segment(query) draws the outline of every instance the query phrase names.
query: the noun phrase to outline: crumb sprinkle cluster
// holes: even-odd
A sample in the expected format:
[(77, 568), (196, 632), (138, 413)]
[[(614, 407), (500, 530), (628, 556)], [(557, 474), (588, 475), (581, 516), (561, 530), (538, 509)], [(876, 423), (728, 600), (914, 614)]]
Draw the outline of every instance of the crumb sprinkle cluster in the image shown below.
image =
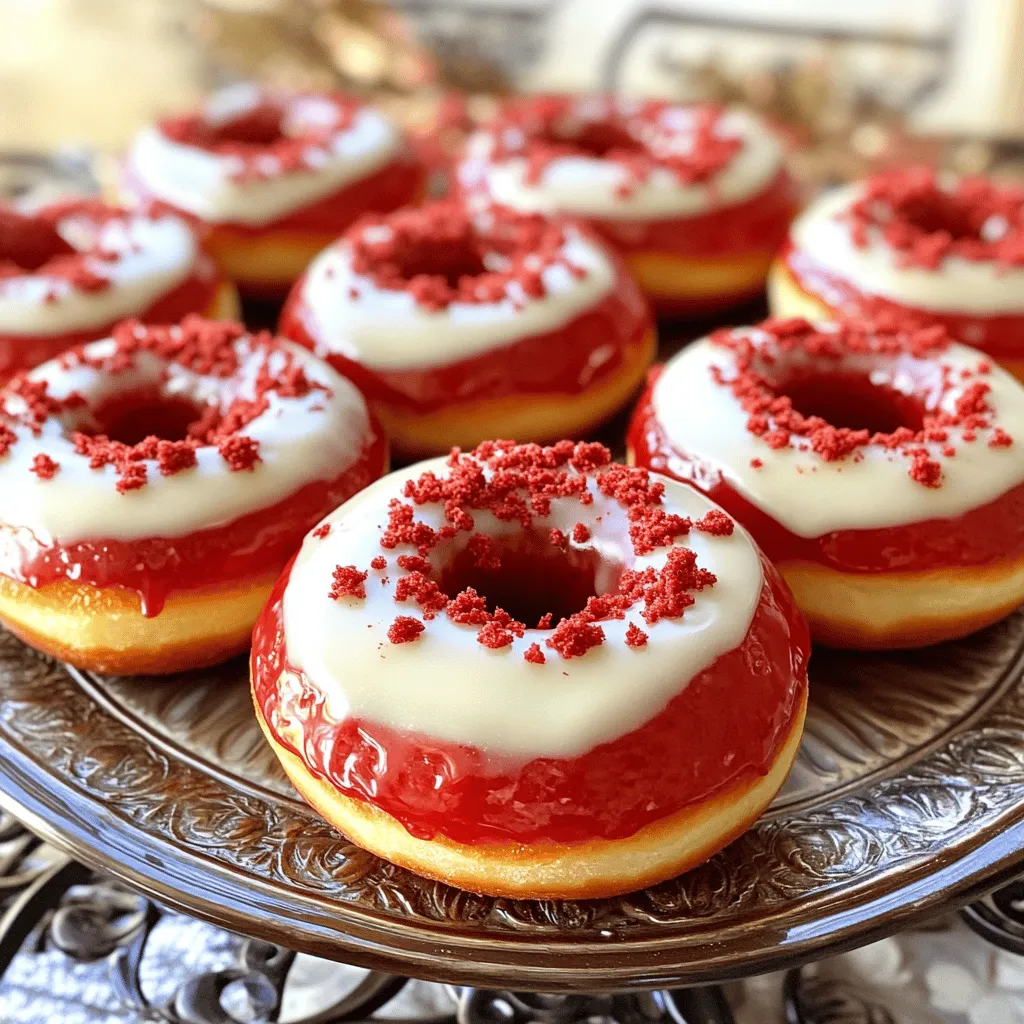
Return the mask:
[[(683, 185), (703, 184), (722, 171), (744, 146), (743, 139), (721, 133), (724, 108), (715, 104), (697, 104), (687, 108), (657, 100), (626, 104), (610, 98), (595, 106), (592, 100), (585, 105), (571, 97), (540, 97), (518, 99), (507, 104), (492, 130), (496, 142), (492, 159), (526, 158), (526, 182), (535, 185), (552, 162), (565, 157), (594, 156), (622, 167), (627, 173), (616, 189), (620, 198), (627, 198), (658, 169), (668, 170)], [(676, 111), (688, 113), (685, 124), (672, 125), (666, 115)]]
[(920, 166), (886, 171), (866, 180), (861, 194), (845, 214), (855, 245), (866, 248), (875, 232), (896, 252), (902, 266), (937, 270), (945, 259), (953, 256), (972, 261), (991, 261), (1003, 268), (1024, 266), (1024, 187), (1001, 185), (980, 177), (963, 178), (944, 188), (934, 168)]
[[(663, 619), (680, 618), (695, 601), (694, 594), (716, 584), (716, 576), (698, 565), (694, 550), (676, 543), (694, 529), (716, 536), (729, 537), (736, 527), (732, 519), (717, 508), (696, 521), (667, 511), (663, 506), (664, 485), (645, 470), (612, 463), (609, 450), (599, 443), (562, 441), (550, 446), (496, 441), (483, 443), (469, 453), (453, 449), (444, 474), (427, 471), (406, 482), (402, 497), (391, 500), (380, 538), (381, 553), (364, 569), (354, 565), (337, 565), (333, 571), (329, 598), (364, 600), (371, 572), (397, 572), (392, 596), (397, 605), (417, 605), (421, 618), (398, 614), (387, 631), (390, 642), (397, 645), (420, 639), (432, 620), (442, 615), (457, 624), (475, 628), (479, 644), (495, 651), (509, 647), (530, 628), (550, 634), (529, 645), (522, 656), (530, 664), (544, 664), (547, 649), (566, 659), (582, 656), (608, 639), (600, 623), (634, 614), (649, 626)], [(554, 622), (549, 612), (534, 625), (521, 622), (499, 607), (489, 611), (485, 597), (470, 586), (451, 597), (437, 583), (429, 556), (439, 544), (465, 534), (465, 550), (479, 567), (496, 568), (501, 564), (491, 537), (477, 530), (475, 513), (485, 512), (528, 531), (551, 512), (553, 501), (569, 499), (588, 507), (594, 501), (591, 482), (602, 495), (615, 501), (625, 510), (634, 554), (642, 556), (662, 547), (669, 547), (663, 568), (624, 569), (613, 592), (589, 598), (584, 609)], [(634, 649), (646, 646), (649, 635), (634, 621), (626, 629), (625, 644)], [(417, 517), (417, 509), (427, 505), (443, 509), (443, 525), (436, 529)], [(579, 522), (571, 533), (577, 545), (591, 540), (590, 528)], [(568, 544), (568, 537), (556, 529), (551, 538), (556, 547)]]
[[(544, 218), (497, 207), (473, 215), (463, 203), (455, 200), (439, 200), (414, 208), (405, 208), (385, 215), (368, 215), (356, 223), (344, 236), (354, 273), (370, 278), (379, 289), (410, 292), (418, 306), (432, 312), (442, 311), (454, 303), (478, 304), (497, 303), (509, 298), (517, 305), (548, 295), (543, 271), (560, 264), (576, 279), (586, 276), (587, 271), (562, 255), (567, 236), (561, 226)], [(458, 265), (459, 257), (472, 265), (469, 270)], [(350, 291), (350, 299), (359, 300), (359, 289)]]
[[(162, 134), (170, 140), (234, 159), (237, 165), (230, 178), (240, 183), (255, 182), (293, 173), (316, 171), (333, 153), (333, 143), (338, 134), (350, 128), (361, 106), (358, 101), (339, 93), (282, 97), (265, 91), (251, 108), (221, 122), (214, 122), (202, 111), (164, 119), (158, 125)], [(291, 108), (296, 102), (308, 98), (329, 103), (333, 116), (322, 121), (311, 121), (283, 130)]]
[[(868, 445), (880, 446), (907, 458), (910, 479), (928, 488), (942, 486), (942, 466), (937, 457), (955, 457), (953, 430), (966, 444), (978, 441), (981, 431), (987, 431), (987, 443), (992, 448), (1010, 447), (1014, 439), (993, 421), (994, 411), (989, 403), (991, 363), (983, 359), (967, 377), (940, 362), (942, 378), (938, 396), (929, 397), (921, 430), (901, 426), (889, 433), (835, 426), (820, 416), (803, 416), (768, 374), (775, 363), (796, 351), (806, 355), (825, 372), (840, 365), (848, 355), (887, 357), (910, 356), (916, 359), (939, 359), (951, 342), (943, 326), (920, 327), (915, 324), (840, 322), (832, 330), (820, 330), (806, 320), (773, 318), (758, 324), (753, 333), (724, 328), (710, 335), (711, 344), (730, 350), (735, 367), (727, 373), (719, 366), (710, 367), (714, 383), (729, 390), (747, 414), (746, 429), (773, 450), (792, 448), (812, 452), (828, 463), (850, 458), (859, 461)], [(957, 394), (952, 411), (940, 409), (941, 399), (955, 390)], [(752, 468), (762, 469), (762, 459), (751, 459)]]
[[(117, 492), (126, 493), (146, 486), (152, 462), (161, 476), (172, 476), (196, 465), (198, 449), (214, 446), (231, 472), (252, 471), (261, 460), (259, 441), (245, 434), (245, 428), (270, 408), (271, 394), (283, 398), (301, 398), (324, 386), (310, 380), (298, 361), (266, 332), (249, 335), (241, 325), (206, 320), (192, 314), (176, 326), (145, 326), (133, 320), (120, 323), (114, 332), (112, 349), (99, 356), (90, 354), (90, 345), (77, 346), (59, 357), (63, 370), (85, 365), (113, 377), (131, 370), (142, 352), (154, 355), (165, 363), (164, 380), (175, 366), (206, 376), (228, 380), (241, 372), (244, 359), (255, 354), (261, 359), (252, 384), (251, 397), (237, 396), (223, 406), (208, 404), (188, 427), (185, 440), (169, 440), (150, 435), (131, 446), (102, 434), (73, 429), (69, 437), (77, 454), (87, 457), (90, 470), (115, 467)], [(23, 373), (13, 378), (0, 393), (0, 459), (7, 455), (18, 442), (18, 427), (38, 437), (46, 421), (73, 412), (87, 423), (89, 414), (87, 399), (75, 392), (60, 400), (50, 393), (48, 382)], [(33, 459), (32, 470), (42, 481), (55, 478), (61, 465), (44, 453)]]

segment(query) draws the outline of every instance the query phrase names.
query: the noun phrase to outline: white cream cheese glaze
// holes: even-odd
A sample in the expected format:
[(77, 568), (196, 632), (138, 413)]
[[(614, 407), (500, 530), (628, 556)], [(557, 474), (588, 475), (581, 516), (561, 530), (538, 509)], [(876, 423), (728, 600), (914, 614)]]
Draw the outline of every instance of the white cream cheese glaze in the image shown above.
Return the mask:
[[(325, 711), (336, 720), (355, 717), (482, 749), (489, 754), (512, 758), (573, 757), (630, 732), (658, 714), (700, 672), (743, 641), (761, 596), (763, 575), (759, 554), (748, 535), (738, 527), (730, 537), (716, 537), (694, 530), (675, 542), (695, 550), (700, 565), (717, 575), (718, 583), (695, 594), (695, 604), (680, 618), (645, 624), (638, 610), (621, 620), (600, 621), (607, 639), (582, 656), (566, 659), (547, 648), (545, 665), (529, 664), (522, 655), (533, 642), (543, 644), (552, 631), (532, 630), (498, 651), (477, 643), (477, 630), (437, 615), (414, 643), (392, 644), (386, 634), (397, 615), (420, 616), (418, 605), (393, 601), (397, 554), (415, 552), (408, 544), (386, 553), (379, 544), (389, 500), (402, 494), (404, 483), (428, 470), (445, 475), (445, 460), (437, 459), (395, 472), (356, 495), (324, 520), (332, 525), (325, 539), (308, 535), (293, 567), (283, 598), (283, 625), (289, 661), (325, 698)], [(595, 547), (606, 559), (636, 568), (664, 566), (670, 548), (662, 547), (640, 558), (632, 553), (625, 510), (598, 490), (591, 479), (592, 506), (582, 506), (577, 499), (554, 498), (550, 516), (535, 519), (537, 527), (570, 530), (579, 521), (591, 528), (591, 539), (575, 547)], [(369, 572), (365, 598), (329, 599), (334, 566), (351, 564), (365, 568), (381, 553), (388, 557), (388, 569)], [(688, 486), (665, 480), (664, 510), (697, 519), (716, 506)], [(474, 510), (476, 529), (494, 536), (520, 528)], [(628, 648), (623, 638), (631, 619), (650, 635), (645, 648)], [(417, 506), (417, 520), (438, 528), (444, 521), (438, 506)], [(437, 547), (430, 557), (440, 566), (453, 548)]]
[[(732, 109), (722, 117), (717, 128), (722, 137), (741, 139), (743, 144), (732, 159), (707, 183), (685, 184), (668, 169), (655, 167), (646, 180), (621, 191), (631, 181), (627, 168), (616, 162), (590, 156), (563, 156), (550, 161), (535, 183), (528, 181), (526, 157), (494, 158), (498, 140), (486, 129), (473, 134), (467, 142), (466, 155), (457, 173), (462, 187), (470, 191), (482, 188), (493, 200), (522, 212), (559, 213), (612, 220), (661, 219), (695, 216), (748, 199), (766, 187), (783, 167), (783, 146), (762, 121), (741, 109)], [(666, 107), (659, 119), (657, 134), (672, 139), (673, 145), (685, 151), (694, 123), (694, 109), (683, 105)], [(618, 100), (618, 106), (628, 113), (630, 100)], [(505, 130), (522, 135), (516, 127)]]
[(71, 210), (55, 224), (57, 232), (78, 251), (102, 250), (116, 255), (116, 259), (86, 256), (85, 265), (90, 272), (108, 281), (110, 285), (95, 291), (77, 288), (65, 277), (37, 271), (0, 279), (0, 334), (19, 336), (49, 336), (103, 328), (129, 316), (139, 315), (195, 273), (211, 279), (216, 273), (210, 260), (200, 249), (191, 228), (181, 219), (171, 215), (149, 216), (126, 211), (118, 217), (93, 216), (85, 209)]
[[(601, 301), (616, 285), (616, 272), (601, 244), (568, 227), (559, 255), (587, 273), (578, 279), (558, 262), (541, 270), (546, 294), (536, 299), (529, 296), (513, 281), (500, 302), (464, 303), (456, 302), (437, 312), (422, 308), (409, 291), (387, 290), (353, 269), (351, 255), (343, 239), (325, 250), (314, 260), (301, 284), (296, 308), (311, 336), (317, 340), (319, 355), (339, 354), (377, 371), (438, 367), (473, 357), (528, 337), (556, 330)], [(369, 230), (388, 230), (378, 226)]]
[[(863, 293), (888, 299), (911, 307), (942, 312), (985, 314), (1024, 313), (1024, 268), (999, 266), (995, 262), (969, 260), (956, 256), (946, 257), (937, 269), (901, 265), (900, 254), (887, 244), (877, 226), (868, 228), (866, 245), (860, 248), (854, 243), (849, 223), (843, 217), (862, 194), (862, 187), (855, 184), (832, 190), (811, 204), (794, 222), (790, 236), (794, 248), (808, 257), (812, 264), (847, 281)], [(822, 298), (830, 304), (839, 303), (823, 293)]]
[[(210, 223), (236, 223), (259, 227), (321, 199), (378, 170), (402, 151), (404, 143), (396, 126), (375, 109), (363, 106), (355, 113), (351, 122), (334, 133), (327, 144), (311, 144), (306, 159), (309, 168), (275, 174), (272, 163), (265, 168), (268, 176), (253, 180), (236, 180), (243, 165), (238, 156), (220, 154), (171, 140), (154, 125), (137, 136), (127, 156), (129, 179), (125, 186), (130, 193), (133, 175), (151, 195)], [(330, 124), (335, 110), (329, 98), (312, 95), (276, 97), (286, 108), (281, 130), (286, 134), (299, 134), (305, 126)], [(203, 111), (212, 124), (229, 120), (257, 106), (265, 94), (253, 86), (236, 86), (213, 95)]]
[[(38, 437), (22, 425), (14, 428), (18, 438), (0, 462), (0, 524), (31, 530), (40, 543), (104, 539), (131, 540), (150, 537), (175, 537), (226, 524), (241, 516), (275, 504), (310, 482), (335, 479), (358, 460), (371, 438), (366, 404), (353, 386), (303, 348), (282, 341), (282, 350), (270, 357), (269, 368), (272, 373), (288, 350), (310, 380), (325, 386), (297, 399), (268, 392), (269, 408), (245, 427), (241, 433), (259, 442), (260, 460), (251, 471), (231, 471), (215, 447), (199, 447), (196, 467), (162, 477), (155, 462), (147, 461), (148, 481), (144, 487), (124, 493), (116, 491), (117, 473), (113, 466), (89, 469), (89, 455), (78, 455), (69, 436), (83, 415), (76, 410), (48, 418)], [(227, 378), (202, 375), (147, 352), (137, 354), (134, 367), (114, 375), (82, 364), (66, 370), (53, 360), (30, 371), (31, 380), (47, 380), (49, 394), (62, 399), (77, 391), (94, 407), (112, 395), (159, 385), (164, 394), (225, 406), (236, 397), (252, 397), (255, 376), (265, 361), (262, 353), (247, 348), (244, 338), (235, 343), (242, 358), (239, 373)], [(31, 470), (33, 460), (40, 452), (52, 457), (61, 467), (52, 479), (40, 479)], [(87, 345), (86, 354), (102, 357), (114, 350), (110, 339)], [(6, 398), (8, 411), (17, 412), (21, 399)]]
[[(774, 449), (747, 429), (748, 414), (727, 387), (714, 383), (711, 367), (718, 367), (727, 380), (736, 373), (733, 352), (703, 339), (688, 347), (668, 362), (652, 393), (654, 412), (670, 444), (679, 451), (697, 457), (719, 471), (729, 485), (795, 535), (812, 539), (833, 531), (893, 527), (926, 520), (956, 517), (997, 498), (1024, 481), (1024, 390), (1012, 376), (995, 365), (982, 379), (992, 388), (986, 399), (994, 411), (990, 419), (1015, 439), (1010, 447), (989, 447), (989, 430), (979, 430), (977, 442), (964, 443), (961, 428), (951, 427), (949, 443), (956, 449), (955, 457), (940, 457), (944, 444), (929, 442), (920, 445), (941, 462), (943, 479), (940, 487), (929, 488), (909, 477), (907, 456), (874, 443), (860, 449), (864, 458), (826, 461), (814, 452), (793, 447)], [(848, 355), (841, 365), (846, 373), (866, 373), (900, 390), (910, 390), (909, 381), (922, 373), (909, 374), (910, 355), (897, 360)], [(950, 367), (955, 382), (961, 370), (974, 371), (989, 359), (981, 352), (955, 343), (934, 358), (932, 378), (939, 377), (939, 363)], [(941, 408), (951, 412), (964, 387), (955, 385), (942, 399)], [(747, 334), (759, 344), (770, 345), (769, 337), (751, 328)], [(830, 325), (818, 325), (821, 331), (835, 329)]]

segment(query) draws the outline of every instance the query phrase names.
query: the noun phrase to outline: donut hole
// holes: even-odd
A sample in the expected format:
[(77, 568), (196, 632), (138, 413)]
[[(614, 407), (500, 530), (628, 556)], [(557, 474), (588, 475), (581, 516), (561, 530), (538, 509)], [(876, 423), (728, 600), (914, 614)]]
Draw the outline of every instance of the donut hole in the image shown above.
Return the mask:
[(482, 567), (479, 557), (468, 548), (458, 551), (438, 574), (438, 585), (451, 598), (470, 587), (485, 598), (488, 610), (502, 609), (532, 629), (548, 613), (553, 623), (582, 610), (590, 599), (615, 589), (624, 567), (608, 560), (591, 548), (559, 547), (552, 543), (550, 534), (537, 530), (527, 530), (512, 535), (493, 538), (487, 562)]
[(141, 389), (107, 397), (90, 411), (90, 423), (80, 430), (84, 433), (104, 436), (127, 445), (134, 445), (150, 437), (171, 441), (182, 441), (190, 436), (190, 427), (202, 418), (205, 408), (184, 397), (167, 395), (155, 389)]
[(262, 104), (254, 108), (213, 126), (208, 127), (206, 133), (208, 143), (215, 145), (231, 144), (258, 147), (269, 146), (283, 138), (283, 112), (278, 108), (268, 104)]
[(461, 241), (447, 241), (442, 244), (421, 243), (408, 246), (405, 250), (395, 254), (393, 261), (397, 267), (398, 275), (406, 282), (423, 275), (444, 279), (450, 288), (455, 288), (463, 278), (480, 276), (488, 271), (482, 256), (468, 238)]
[(964, 239), (980, 240), (982, 226), (977, 217), (968, 206), (961, 202), (956, 197), (936, 188), (922, 194), (909, 196), (895, 206), (898, 218), (911, 227), (925, 234), (946, 234), (955, 240)]
[(834, 427), (888, 434), (901, 427), (917, 431), (923, 427), (926, 410), (923, 402), (916, 396), (906, 394), (887, 384), (873, 381), (868, 374), (808, 374), (791, 377), (778, 388), (779, 394), (789, 397), (795, 410), (807, 417), (818, 416)]
[(642, 153), (646, 147), (622, 126), (610, 121), (595, 121), (582, 124), (569, 131), (562, 132), (554, 131), (544, 141), (551, 144), (570, 146), (582, 155), (600, 159), (613, 152)]
[(55, 258), (74, 254), (75, 250), (53, 227), (42, 220), (22, 215), (15, 212), (0, 209), (0, 265), (7, 263), (23, 271), (35, 272)]

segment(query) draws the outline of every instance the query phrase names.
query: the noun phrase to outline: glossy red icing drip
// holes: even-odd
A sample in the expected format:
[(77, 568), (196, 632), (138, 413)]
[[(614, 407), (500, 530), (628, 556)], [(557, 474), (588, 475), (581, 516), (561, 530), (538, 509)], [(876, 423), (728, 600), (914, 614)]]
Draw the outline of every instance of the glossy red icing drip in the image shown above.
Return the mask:
[(999, 360), (1024, 358), (1024, 310), (1018, 315), (1001, 314), (988, 316), (976, 314), (923, 309), (895, 302), (887, 298), (862, 292), (849, 281), (817, 265), (812, 257), (788, 243), (780, 255), (798, 287), (810, 297), (823, 302), (831, 308), (849, 315), (877, 319), (881, 316), (897, 316), (907, 321), (911, 319), (921, 325), (938, 324), (944, 327), (952, 338), (979, 349)]
[[(30, 368), (58, 355), (65, 350), (78, 345), (110, 336), (118, 320), (93, 329), (46, 336), (0, 334), (0, 384), (18, 371)], [(223, 279), (208, 266), (203, 265), (170, 291), (156, 300), (147, 310), (133, 312), (133, 316), (146, 323), (177, 323), (190, 313), (208, 313)]]
[(374, 426), (374, 436), (358, 460), (334, 480), (309, 483), (277, 504), (241, 517), (226, 525), (178, 537), (159, 537), (128, 541), (100, 538), (69, 544), (40, 542), (30, 531), (0, 526), (0, 574), (37, 589), (65, 578), (100, 588), (117, 587), (138, 592), (146, 617), (158, 615), (170, 593), (253, 579), (271, 578), (286, 563), (300, 544), (303, 536), (327, 513), (380, 476), (387, 466), (387, 444), (381, 431)]
[(757, 194), (741, 202), (719, 207), (695, 216), (636, 221), (592, 219), (588, 222), (617, 249), (625, 254), (641, 252), (669, 254), (695, 258), (732, 257), (749, 254), (773, 254), (784, 241), (790, 224), (799, 207), (798, 189), (789, 174), (783, 170)]
[(651, 381), (635, 412), (628, 434), (628, 444), (637, 465), (691, 484), (712, 499), (748, 529), (768, 556), (775, 562), (802, 560), (826, 565), (843, 572), (921, 571), (976, 565), (1024, 557), (1024, 483), (994, 501), (955, 518), (931, 520), (883, 529), (835, 531), (817, 538), (799, 538), (739, 494), (717, 470), (693, 456), (674, 448), (657, 421), (650, 395), (658, 372), (652, 372)]
[[(637, 730), (573, 759), (538, 758), (514, 767), (478, 749), (355, 719), (337, 723), (325, 717), (322, 698), (305, 680), (302, 695), (284, 704), (279, 679), (289, 668), (281, 627), (281, 599), (289, 574), (284, 572), (255, 630), (252, 657), (253, 695), (277, 740), (303, 758), (307, 766), (346, 796), (365, 801), (392, 815), (413, 835), (427, 840), (440, 835), (464, 844), (548, 841), (566, 843), (622, 838), (688, 806), (765, 775), (789, 735), (804, 694), (809, 643), (806, 628), (776, 570), (764, 562), (765, 586), (745, 641), (692, 680), (659, 714)], [(301, 732), (301, 750), (284, 738), (295, 727)], [(636, 648), (647, 641), (639, 629), (633, 635)], [(637, 672), (643, 671), (642, 651), (637, 650)], [(542, 662), (540, 646), (528, 660)]]
[[(409, 155), (402, 155), (362, 178), (348, 184), (327, 196), (267, 223), (256, 225), (220, 220), (214, 225), (218, 232), (228, 232), (241, 238), (261, 236), (269, 232), (279, 232), (320, 237), (340, 235), (356, 220), (365, 213), (385, 213), (418, 200), (423, 193), (425, 170)], [(197, 226), (211, 226), (208, 222), (155, 196), (128, 165), (124, 170), (124, 186), (127, 192), (138, 198), (146, 210), (173, 212)]]
[(653, 324), (646, 303), (635, 284), (622, 273), (614, 289), (598, 303), (556, 330), (528, 337), (470, 359), (438, 367), (396, 371), (375, 371), (338, 354), (328, 354), (316, 332), (315, 319), (301, 299), (301, 283), (296, 286), (281, 316), (280, 333), (322, 355), (339, 372), (353, 381), (368, 399), (403, 411), (425, 414), (458, 404), (525, 394), (579, 394), (617, 372), (627, 354), (642, 347)]

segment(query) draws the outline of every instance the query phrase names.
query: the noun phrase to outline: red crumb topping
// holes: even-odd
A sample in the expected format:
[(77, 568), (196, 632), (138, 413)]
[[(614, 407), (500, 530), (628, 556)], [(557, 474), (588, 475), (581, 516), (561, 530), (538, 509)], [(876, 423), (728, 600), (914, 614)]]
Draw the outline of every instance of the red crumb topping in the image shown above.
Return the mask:
[(412, 642), (418, 639), (425, 629), (424, 623), (414, 617), (404, 616), (397, 616), (387, 631), (388, 639), (394, 644), (399, 644)]
[(694, 528), (714, 536), (731, 536), (735, 528), (735, 523), (727, 514), (718, 509), (712, 509), (701, 518), (693, 523)]
[(524, 660), (532, 664), (543, 664), (547, 661), (539, 643), (532, 643), (524, 653)]
[(208, 321), (194, 315), (185, 318), (178, 326), (144, 326), (135, 321), (124, 321), (114, 329), (113, 350), (102, 357), (89, 354), (85, 345), (70, 350), (59, 358), (63, 369), (86, 365), (112, 377), (132, 369), (142, 353), (154, 356), (169, 367), (177, 366), (204, 376), (228, 379), (237, 376), (252, 356), (258, 361), (251, 384), (251, 397), (236, 397), (224, 407), (209, 404), (188, 428), (188, 438), (173, 441), (150, 436), (132, 446), (112, 439), (100, 432), (88, 432), (91, 414), (85, 399), (75, 393), (60, 401), (49, 393), (47, 382), (22, 375), (13, 378), (0, 393), (0, 413), (8, 423), (0, 426), (0, 455), (5, 454), (16, 441), (18, 424), (38, 435), (47, 419), (73, 414), (67, 426), (77, 454), (89, 457), (89, 468), (99, 471), (110, 465), (117, 470), (117, 491), (124, 493), (145, 486), (148, 477), (147, 462), (155, 462), (160, 475), (169, 476), (196, 466), (198, 448), (214, 446), (231, 471), (252, 471), (261, 460), (258, 442), (241, 431), (270, 408), (272, 394), (279, 399), (303, 398), (314, 390), (327, 390), (308, 379), (292, 351), (280, 345), (265, 332), (249, 336), (240, 324)]
[(425, 619), (430, 619), (446, 608), (449, 600), (437, 583), (418, 571), (413, 571), (399, 578), (395, 587), (394, 598), (396, 602), (415, 601), (423, 610)]
[(627, 172), (619, 193), (626, 198), (657, 169), (666, 169), (685, 185), (707, 182), (725, 168), (743, 147), (742, 139), (721, 135), (723, 108), (713, 104), (683, 106), (654, 100), (638, 103), (608, 98), (600, 101), (548, 96), (514, 100), (506, 105), (492, 132), (494, 140), (493, 161), (519, 157), (526, 160), (526, 181), (535, 184), (553, 161), (565, 157), (591, 157), (618, 164)]
[[(120, 253), (104, 247), (99, 240), (99, 229), (110, 220), (129, 216), (125, 211), (91, 200), (59, 202), (27, 214), (0, 203), (0, 287), (5, 279), (34, 274), (64, 281), (72, 289), (83, 292), (98, 292), (111, 286), (109, 277), (97, 272), (97, 265), (116, 263), (120, 258)], [(95, 239), (77, 248), (68, 243), (58, 231), (60, 223), (73, 215), (92, 223)], [(55, 301), (58, 295), (54, 292), (47, 297), (49, 301)]]
[(380, 571), (386, 569), (387, 565), (387, 559), (383, 556), (377, 556), (372, 559), (370, 564), (372, 569)]
[[(240, 182), (265, 180), (293, 173), (317, 171), (326, 159), (333, 157), (333, 146), (336, 136), (350, 127), (361, 104), (350, 97), (337, 93), (281, 95), (267, 92), (261, 94), (251, 108), (227, 120), (214, 121), (202, 111), (159, 121), (158, 128), (168, 139), (231, 158), (237, 166), (230, 176)], [(330, 116), (314, 119), (298, 120), (302, 105), (317, 102), (321, 111)]]
[(379, 289), (409, 292), (420, 307), (437, 313), (455, 302), (473, 304), (496, 303), (508, 300), (516, 304), (548, 294), (542, 271), (556, 265), (569, 266), (561, 251), (566, 238), (561, 227), (545, 219), (496, 207), (474, 217), (463, 203), (445, 199), (385, 214), (371, 214), (361, 219), (344, 234), (354, 272), (372, 279)]
[(854, 243), (863, 248), (876, 233), (899, 254), (901, 265), (937, 269), (945, 258), (953, 256), (972, 261), (991, 261), (1003, 267), (1024, 266), (1024, 188), (996, 183), (979, 177), (961, 179), (947, 189), (941, 186), (934, 168), (918, 166), (887, 171), (870, 178), (863, 184), (863, 193), (846, 213)]
[[(589, 503), (591, 478), (600, 492), (620, 504), (626, 513), (634, 553), (639, 556), (670, 546), (662, 569), (623, 570), (615, 591), (589, 598), (585, 608), (554, 623), (552, 613), (542, 614), (535, 629), (551, 632), (542, 643), (565, 659), (582, 656), (607, 639), (600, 622), (623, 619), (635, 607), (648, 624), (680, 616), (695, 602), (694, 593), (716, 584), (715, 575), (699, 567), (692, 549), (672, 546), (693, 527), (724, 537), (735, 529), (731, 518), (713, 510), (696, 523), (661, 508), (665, 486), (643, 469), (611, 464), (609, 451), (597, 444), (562, 441), (550, 446), (496, 441), (483, 443), (470, 453), (452, 450), (445, 475), (428, 471), (404, 483), (403, 498), (391, 500), (380, 542), (385, 551), (409, 545), (416, 553), (399, 553), (395, 562), (403, 574), (395, 582), (394, 601), (418, 604), (423, 619), (397, 619), (418, 624), (417, 636), (429, 621), (444, 613), (455, 624), (476, 628), (478, 643), (495, 651), (507, 648), (529, 628), (500, 607), (490, 611), (486, 598), (470, 586), (449, 598), (434, 578), (435, 570), (428, 556), (439, 545), (463, 534), (463, 549), (481, 569), (502, 569), (501, 555), (491, 538), (475, 530), (480, 512), (527, 530), (536, 529), (535, 519), (550, 515), (554, 499)], [(441, 511), (441, 525), (431, 526), (417, 518), (417, 509), (425, 505)], [(540, 642), (530, 645), (523, 656), (533, 664), (545, 662)], [(641, 646), (648, 638), (632, 624), (626, 634), (629, 646)], [(571, 533), (578, 544), (591, 538), (591, 530), (578, 522)], [(549, 533), (554, 547), (565, 548), (566, 536), (557, 529)], [(372, 568), (385, 568), (384, 556), (374, 556)]]
[(329, 592), (330, 598), (337, 600), (344, 596), (362, 599), (366, 598), (365, 582), (368, 576), (368, 572), (359, 570), (355, 565), (342, 566), (338, 564), (332, 572), (333, 582)]
[(255, 464), (260, 461), (258, 442), (248, 436), (234, 435), (223, 440), (217, 445), (219, 453), (227, 464), (231, 471), (251, 471), (255, 468)]
[(327, 522), (323, 523), (312, 531), (312, 536), (318, 539), (323, 539), (327, 537), (331, 531), (331, 524)]
[(646, 646), (649, 636), (633, 623), (630, 623), (627, 628), (625, 640), (626, 644), (633, 648), (640, 648)]
[(59, 470), (59, 464), (46, 454), (40, 453), (35, 456), (33, 460), (31, 469), (41, 480), (48, 480), (53, 478)]
[(478, 632), (477, 639), (479, 643), (492, 649), (498, 649), (511, 645), (515, 637), (522, 637), (525, 632), (524, 624), (515, 620), (499, 607)]
[[(937, 456), (950, 457), (950, 429), (957, 429), (965, 444), (977, 440), (979, 430), (991, 430), (990, 443), (996, 447), (1012, 445), (1014, 439), (991, 422), (994, 412), (987, 399), (992, 387), (986, 380), (972, 380), (971, 370), (954, 380), (949, 368), (937, 363), (941, 376), (937, 395), (930, 392), (921, 399), (926, 410), (919, 430), (901, 426), (889, 433), (834, 426), (820, 416), (801, 414), (772, 378), (772, 370), (794, 352), (808, 357), (817, 372), (827, 371), (830, 365), (840, 369), (843, 359), (851, 355), (893, 359), (901, 356), (938, 361), (950, 342), (942, 326), (922, 326), (889, 318), (883, 322), (842, 321), (831, 330), (819, 330), (804, 319), (775, 319), (757, 324), (756, 335), (730, 329), (717, 330), (710, 337), (712, 343), (732, 351), (736, 368), (730, 377), (715, 365), (710, 372), (714, 382), (730, 391), (748, 415), (747, 429), (772, 449), (794, 448), (813, 452), (826, 462), (862, 457), (862, 450), (869, 445), (881, 446), (906, 457), (910, 478), (931, 489), (942, 485), (942, 469)], [(956, 392), (953, 412), (942, 410), (945, 399)], [(927, 444), (943, 446), (934, 451)]]

